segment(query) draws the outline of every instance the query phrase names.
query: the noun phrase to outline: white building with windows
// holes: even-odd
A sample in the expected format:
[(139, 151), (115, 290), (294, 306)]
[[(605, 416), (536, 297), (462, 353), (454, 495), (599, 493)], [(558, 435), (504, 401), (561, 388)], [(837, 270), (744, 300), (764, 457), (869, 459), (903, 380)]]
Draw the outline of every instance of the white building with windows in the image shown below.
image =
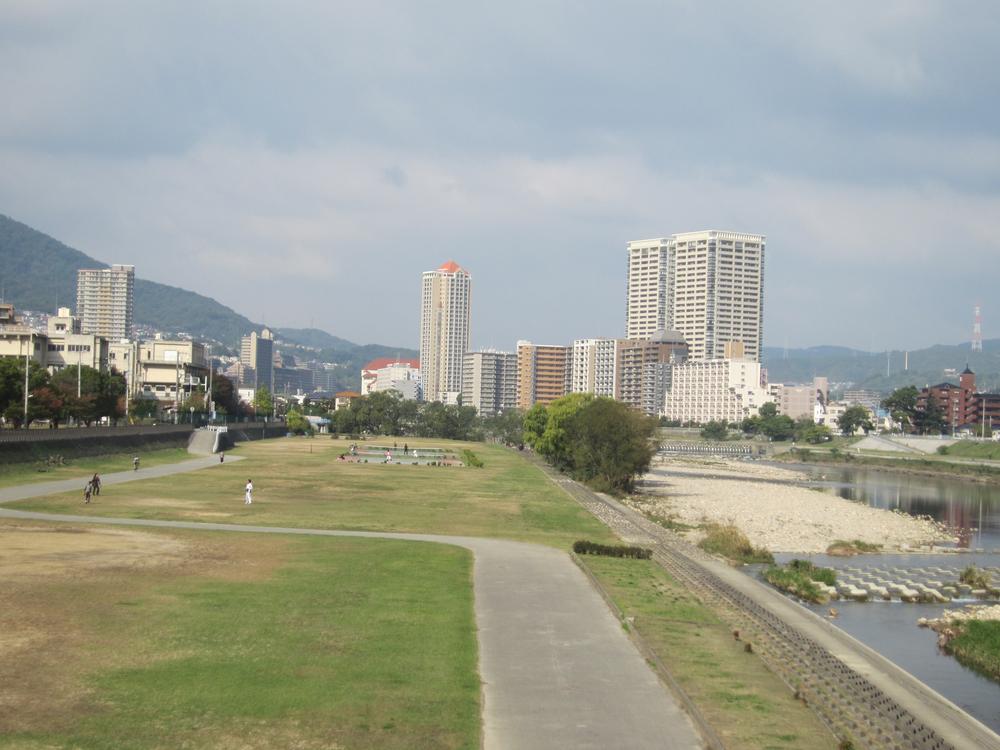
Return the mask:
[(76, 314), (80, 321), (82, 333), (95, 334), (110, 340), (118, 340), (131, 337), (133, 324), (134, 274), (134, 265), (113, 265), (109, 268), (95, 269), (80, 269), (77, 273), (77, 297)]
[(448, 261), (437, 269), (422, 273), (420, 341), (420, 360), (424, 400), (456, 403), (462, 391), (464, 355), (470, 348), (471, 274), (453, 261)]
[(667, 326), (669, 295), (668, 275), (670, 254), (670, 237), (630, 241), (627, 246), (628, 260), (626, 313), (626, 339), (648, 338), (659, 330), (664, 330)]
[(616, 385), (618, 381), (618, 352), (620, 344), (619, 340), (606, 338), (576, 339), (572, 346), (570, 385), (571, 392), (586, 393), (612, 398), (616, 398)]
[(773, 401), (773, 397), (762, 383), (761, 364), (748, 358), (690, 361), (672, 367), (670, 387), (665, 396), (663, 414), (667, 419), (703, 424), (712, 421), (739, 422), (748, 417), (755, 415), (763, 404)]
[(421, 393), (421, 373), (419, 360), (413, 359), (402, 359), (380, 358), (363, 365), (361, 373), (361, 395), (367, 395), (374, 392), (396, 390), (407, 400), (419, 400)]
[(493, 416), (503, 411), (516, 407), (517, 385), (517, 354), (492, 350), (485, 350), (476, 352), (468, 352), (464, 355), (462, 398), (463, 405), (475, 407), (479, 416)]

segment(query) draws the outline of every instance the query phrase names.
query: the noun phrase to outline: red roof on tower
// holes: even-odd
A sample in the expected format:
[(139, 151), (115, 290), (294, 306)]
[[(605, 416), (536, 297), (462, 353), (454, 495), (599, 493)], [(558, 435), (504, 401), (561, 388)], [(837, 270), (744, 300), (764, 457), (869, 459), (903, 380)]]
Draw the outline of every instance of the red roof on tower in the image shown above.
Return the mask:
[(459, 272), (464, 270), (456, 263), (452, 260), (450, 260), (441, 266), (437, 270), (446, 272), (451, 273)]

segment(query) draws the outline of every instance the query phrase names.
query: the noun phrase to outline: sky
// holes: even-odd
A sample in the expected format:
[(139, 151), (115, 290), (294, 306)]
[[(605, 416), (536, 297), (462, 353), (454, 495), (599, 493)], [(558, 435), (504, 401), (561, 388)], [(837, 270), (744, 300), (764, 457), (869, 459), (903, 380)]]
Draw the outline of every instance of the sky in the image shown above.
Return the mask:
[(354, 342), (417, 347), (421, 274), (452, 258), (473, 274), (472, 346), (511, 349), (518, 339), (565, 344), (577, 338), (624, 335), (626, 242), (684, 231), (716, 229), (766, 234), (764, 342), (769, 346), (845, 345), (869, 350), (904, 349), (970, 340), (973, 304), (982, 303), (985, 338), (1000, 338), (1000, 4), (985, 1), (765, 2), (674, 0), (603, 3), (574, 0), (544, 2), (176, 2), (4, 0), (0, 13), (0, 211), (104, 262), (135, 264), (138, 276), (209, 295), (250, 318), (278, 327), (318, 327)]

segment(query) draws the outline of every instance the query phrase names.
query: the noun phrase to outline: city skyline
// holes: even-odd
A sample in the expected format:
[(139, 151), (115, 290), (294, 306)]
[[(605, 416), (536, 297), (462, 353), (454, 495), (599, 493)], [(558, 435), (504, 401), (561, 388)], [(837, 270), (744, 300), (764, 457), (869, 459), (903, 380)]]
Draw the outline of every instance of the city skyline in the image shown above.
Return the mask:
[[(991, 94), (1000, 82), (1000, 53), (991, 42), (1000, 28), (1000, 9), (985, 5), (956, 13), (943, 3), (839, 4), (835, 7), (663, 4), (581, 12), (566, 3), (533, 10), (534, 24), (517, 22), (525, 8), (448, 8), (422, 14), (404, 4), (340, 9), (306, 3), (281, 13), (257, 7), (235, 17), (212, 9), (150, 9), (113, 1), (90, 9), (14, 1), (0, 10), (7, 41), (0, 44), (0, 91), (20, 105), (0, 125), (0, 210), (102, 261), (135, 263), (145, 277), (211, 296), (258, 322), (280, 327), (316, 327), (365, 342), (414, 347), (412, 329), (399, 325), (391, 305), (369, 305), (374, 293), (412, 309), (414, 275), (442, 257), (456, 257), (481, 277), (472, 347), (511, 348), (518, 338), (567, 343), (582, 337), (620, 336), (624, 242), (688, 228), (752, 229), (768, 236), (766, 346), (842, 345), (874, 351), (970, 341), (973, 304), (983, 303), (983, 337), (996, 339), (1000, 318), (990, 308), (990, 280), (1000, 276), (1000, 241), (991, 219), (1000, 213), (1000, 110)], [(714, 55), (694, 67), (690, 54), (710, 45)], [(509, 305), (513, 289), (527, 304)]]

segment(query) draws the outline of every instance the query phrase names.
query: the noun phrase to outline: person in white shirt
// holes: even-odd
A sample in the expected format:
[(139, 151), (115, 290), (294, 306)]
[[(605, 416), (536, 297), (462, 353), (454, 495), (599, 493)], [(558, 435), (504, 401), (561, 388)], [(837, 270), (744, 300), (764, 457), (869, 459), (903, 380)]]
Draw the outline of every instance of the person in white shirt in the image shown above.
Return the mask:
[(245, 489), (245, 504), (252, 504), (253, 483), (251, 479), (248, 479)]

